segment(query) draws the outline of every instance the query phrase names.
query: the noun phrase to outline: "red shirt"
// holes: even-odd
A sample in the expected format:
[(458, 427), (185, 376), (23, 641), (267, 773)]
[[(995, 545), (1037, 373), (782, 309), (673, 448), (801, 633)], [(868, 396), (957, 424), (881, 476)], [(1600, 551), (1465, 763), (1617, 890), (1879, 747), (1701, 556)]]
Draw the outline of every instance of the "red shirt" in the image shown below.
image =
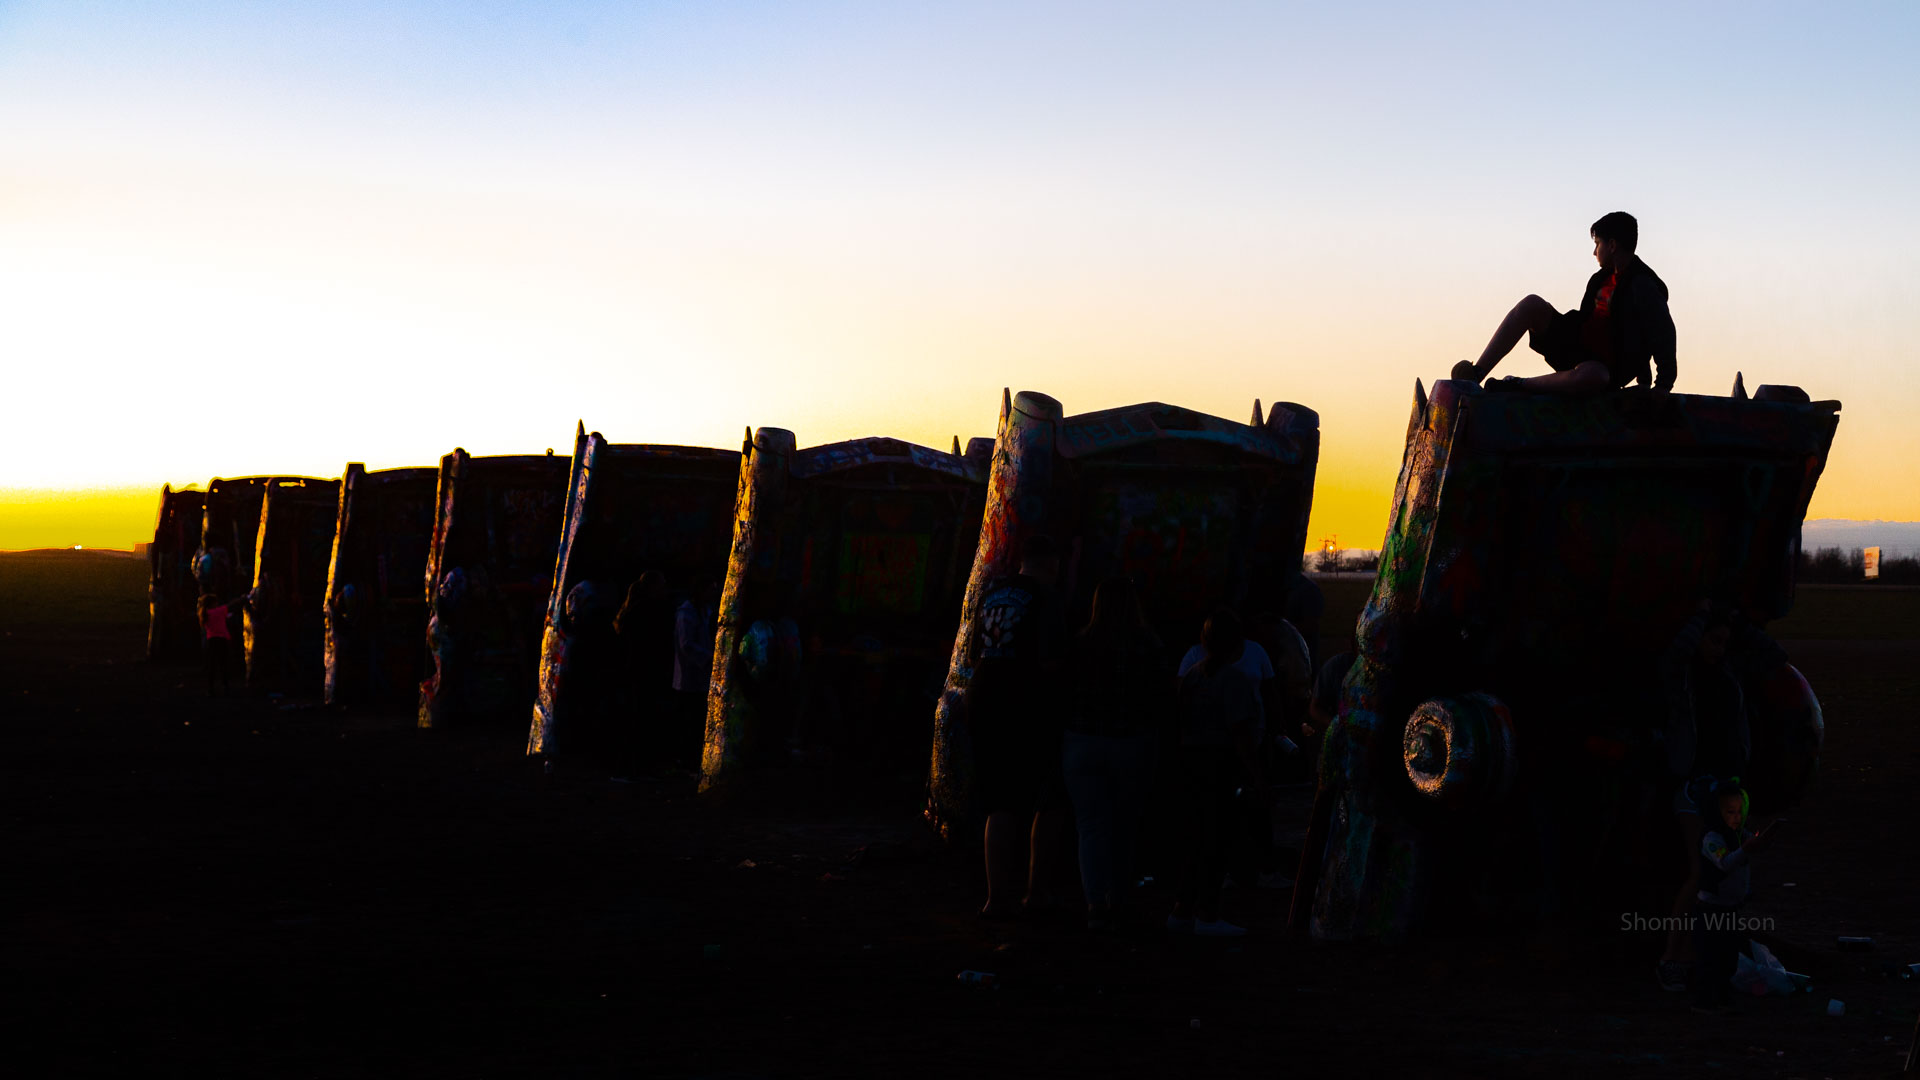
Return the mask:
[(1611, 303), (1619, 278), (1618, 270), (1614, 269), (1595, 296), (1594, 307), (1583, 325), (1583, 340), (1588, 349), (1596, 356), (1604, 360), (1611, 360), (1611, 337), (1608, 327)]

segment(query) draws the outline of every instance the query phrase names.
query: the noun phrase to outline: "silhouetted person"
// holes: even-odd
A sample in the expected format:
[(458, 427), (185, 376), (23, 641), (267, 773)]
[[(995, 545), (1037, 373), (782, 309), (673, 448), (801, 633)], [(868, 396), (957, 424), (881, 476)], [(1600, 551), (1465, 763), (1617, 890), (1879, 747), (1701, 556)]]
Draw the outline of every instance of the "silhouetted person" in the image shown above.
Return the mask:
[[(1273, 612), (1261, 612), (1248, 621), (1247, 651), (1257, 647), (1267, 655), (1274, 675), (1260, 686), (1264, 735), (1256, 751), (1264, 776), (1272, 779), (1283, 762), (1288, 768), (1303, 767), (1295, 753), (1283, 756), (1283, 745), (1297, 751), (1298, 744), (1289, 738), (1285, 744), (1278, 742), (1306, 719), (1312, 688), (1312, 675), (1306, 642), (1290, 623)], [(1271, 789), (1250, 791), (1239, 802), (1242, 830), (1230, 861), (1236, 880), (1269, 888), (1285, 888), (1293, 882), (1282, 872), (1279, 854), (1273, 840), (1274, 825)]]
[(1208, 936), (1239, 936), (1245, 930), (1220, 918), (1219, 908), (1228, 846), (1234, 827), (1236, 789), (1260, 787), (1264, 783), (1258, 753), (1262, 732), (1260, 700), (1252, 679), (1236, 664), (1246, 646), (1239, 619), (1230, 610), (1222, 608), (1205, 622), (1202, 639), (1205, 658), (1182, 676), (1179, 686), (1177, 767), (1180, 775), (1178, 804), (1182, 830), (1182, 865), (1178, 898), (1167, 923), (1169, 930)]
[(1248, 621), (1247, 638), (1249, 645), (1256, 644), (1265, 652), (1274, 673), (1271, 682), (1263, 686), (1263, 715), (1269, 732), (1279, 735), (1292, 731), (1307, 718), (1314, 677), (1307, 641), (1291, 622), (1272, 612), (1261, 612)]
[(1637, 222), (1631, 215), (1616, 210), (1593, 223), (1590, 232), (1600, 269), (1589, 279), (1580, 308), (1562, 313), (1536, 294), (1525, 297), (1506, 316), (1477, 360), (1454, 365), (1452, 378), (1479, 383), (1514, 348), (1523, 334), (1553, 369), (1552, 375), (1500, 380), (1500, 387), (1538, 392), (1585, 393), (1621, 388), (1633, 381), (1660, 391), (1670, 391), (1676, 378), (1675, 329), (1668, 307), (1668, 288), (1637, 255)]
[(968, 689), (968, 728), (972, 742), (975, 799), (986, 816), (984, 843), (989, 896), (981, 914), (988, 918), (1009, 918), (1023, 909), (1046, 908), (1060, 903), (1054, 885), (1065, 849), (1065, 796), (1060, 751), (1063, 730), (1059, 656), (1060, 618), (1053, 591), (1060, 564), (1052, 540), (1037, 535), (1026, 542), (1017, 574), (994, 585), (982, 600), (976, 622), (975, 667)]
[(567, 632), (567, 707), (572, 734), (564, 736), (578, 755), (623, 777), (630, 771), (625, 749), (632, 718), (619, 710), (620, 659), (613, 629), (614, 608), (606, 591), (593, 581), (579, 581), (568, 591), (562, 606), (563, 629)]
[(757, 615), (739, 639), (736, 660), (744, 677), (745, 696), (750, 708), (749, 732), (745, 749), (761, 761), (775, 760), (786, 745), (797, 745), (797, 722), (801, 691), (801, 637), (797, 621), (797, 592), (785, 583), (753, 584), (741, 606)]
[(230, 674), (233, 663), (233, 639), (230, 615), (234, 608), (234, 601), (221, 600), (210, 594), (201, 594), (195, 606), (201, 634), (203, 661), (209, 698), (215, 696), (216, 679), (223, 693), (231, 694)]
[(204, 542), (192, 555), (190, 565), (197, 586), (203, 594), (228, 595), (231, 572), (231, 556), (225, 549)]
[(672, 683), (680, 716), (673, 739), (676, 758), (692, 750), (697, 763), (704, 743), (707, 697), (711, 679), (720, 585), (707, 578), (676, 609), (674, 619), (674, 663)]
[(623, 670), (616, 696), (626, 735), (625, 751), (632, 765), (651, 767), (671, 759), (675, 750), (669, 734), (675, 730), (674, 667), (675, 652), (674, 639), (675, 608), (663, 572), (649, 569), (630, 585), (613, 622)]
[[(1717, 784), (1746, 773), (1752, 741), (1742, 683), (1787, 660), (1783, 651), (1764, 633), (1728, 609), (1703, 601), (1698, 611), (1684, 624), (1662, 658), (1660, 672), (1667, 704), (1667, 723), (1664, 735), (1673, 810), (1687, 857), (1687, 874), (1676, 894), (1672, 915), (1683, 915), (1693, 903), (1698, 884), (1698, 853), (1703, 830), (1711, 824), (1710, 794)], [(1662, 988), (1675, 991), (1684, 988), (1691, 940), (1675, 923), (1655, 971)]]
[(1284, 600), (1283, 617), (1300, 635), (1306, 646), (1310, 670), (1317, 671), (1321, 656), (1320, 634), (1325, 602), (1323, 592), (1317, 583), (1300, 571), (1294, 570), (1289, 577)]
[(1080, 874), (1091, 930), (1114, 929), (1115, 912), (1130, 891), (1134, 848), (1154, 760), (1156, 732), (1171, 720), (1174, 684), (1167, 674), (1165, 648), (1147, 624), (1134, 583), (1123, 576), (1103, 580), (1094, 593), (1091, 620), (1068, 647), (1067, 667), (1071, 704), (1062, 751), (1065, 781), (1073, 804), (1078, 833)]
[(1358, 644), (1350, 644), (1349, 649), (1330, 658), (1321, 666), (1317, 674), (1307, 717), (1300, 725), (1299, 730), (1303, 749), (1316, 747), (1322, 735), (1338, 717), (1339, 703), (1345, 678), (1356, 660)]

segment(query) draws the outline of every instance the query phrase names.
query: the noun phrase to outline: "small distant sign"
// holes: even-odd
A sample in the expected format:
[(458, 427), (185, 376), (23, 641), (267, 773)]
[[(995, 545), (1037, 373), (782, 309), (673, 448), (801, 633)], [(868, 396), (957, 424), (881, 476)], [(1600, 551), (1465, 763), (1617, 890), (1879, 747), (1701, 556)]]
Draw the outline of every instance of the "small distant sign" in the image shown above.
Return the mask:
[(1880, 555), (1882, 550), (1877, 546), (1865, 548), (1863, 554), (1863, 569), (1865, 579), (1871, 580), (1879, 578)]

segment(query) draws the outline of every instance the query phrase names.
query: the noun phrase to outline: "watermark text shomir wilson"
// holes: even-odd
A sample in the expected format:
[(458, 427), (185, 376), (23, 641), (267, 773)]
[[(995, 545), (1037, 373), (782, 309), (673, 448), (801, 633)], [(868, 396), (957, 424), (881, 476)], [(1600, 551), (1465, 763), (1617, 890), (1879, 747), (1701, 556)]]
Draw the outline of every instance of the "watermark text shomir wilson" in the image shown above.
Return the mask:
[(1620, 916), (1620, 930), (1624, 932), (1655, 932), (1666, 933), (1676, 930), (1690, 932), (1697, 927), (1713, 931), (1756, 932), (1773, 932), (1775, 928), (1772, 916), (1750, 916), (1734, 911), (1701, 912), (1672, 916), (1650, 916), (1624, 911)]

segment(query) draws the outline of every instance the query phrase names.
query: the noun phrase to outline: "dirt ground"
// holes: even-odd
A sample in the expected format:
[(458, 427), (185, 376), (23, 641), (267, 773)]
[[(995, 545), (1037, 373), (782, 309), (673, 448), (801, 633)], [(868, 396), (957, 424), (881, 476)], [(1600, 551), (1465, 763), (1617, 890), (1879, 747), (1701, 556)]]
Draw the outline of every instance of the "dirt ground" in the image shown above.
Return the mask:
[[(1825, 702), (1829, 741), (1819, 785), (1757, 869), (1753, 916), (1772, 916), (1782, 958), (1814, 978), (1813, 994), (1743, 1001), (1734, 1017), (1702, 1018), (1651, 981), (1652, 934), (1574, 940), (1513, 935), (1396, 949), (1318, 946), (1283, 935), (1287, 891), (1234, 890), (1226, 913), (1255, 931), (1237, 943), (1170, 939), (1146, 929), (1112, 940), (1061, 927), (982, 925), (977, 857), (931, 843), (911, 795), (863, 804), (798, 781), (750, 805), (705, 806), (686, 777), (622, 785), (598, 777), (536, 774), (521, 758), (522, 732), (419, 732), (406, 709), (329, 712), (245, 695), (209, 702), (194, 670), (144, 662), (144, 563), (101, 553), (0, 555), (0, 803), (6, 815), (6, 1040), (15, 1076), (193, 1068), (260, 1075), (1015, 1075), (1108, 1072), (1271, 1076), (1299, 1066), (1368, 1074), (1850, 1076), (1896, 1076), (1920, 1008), (1920, 979), (1898, 980), (1880, 969), (1920, 961), (1915, 775), (1920, 775), (1920, 591), (1802, 588), (1796, 616), (1773, 627)], [(1350, 619), (1365, 585), (1330, 589), (1329, 630)], [(972, 989), (955, 978), (964, 969), (994, 972), (999, 989)], [(1871, 952), (1838, 952), (1837, 935), (1872, 936)], [(1142, 910), (1164, 912), (1165, 895), (1149, 885)]]

